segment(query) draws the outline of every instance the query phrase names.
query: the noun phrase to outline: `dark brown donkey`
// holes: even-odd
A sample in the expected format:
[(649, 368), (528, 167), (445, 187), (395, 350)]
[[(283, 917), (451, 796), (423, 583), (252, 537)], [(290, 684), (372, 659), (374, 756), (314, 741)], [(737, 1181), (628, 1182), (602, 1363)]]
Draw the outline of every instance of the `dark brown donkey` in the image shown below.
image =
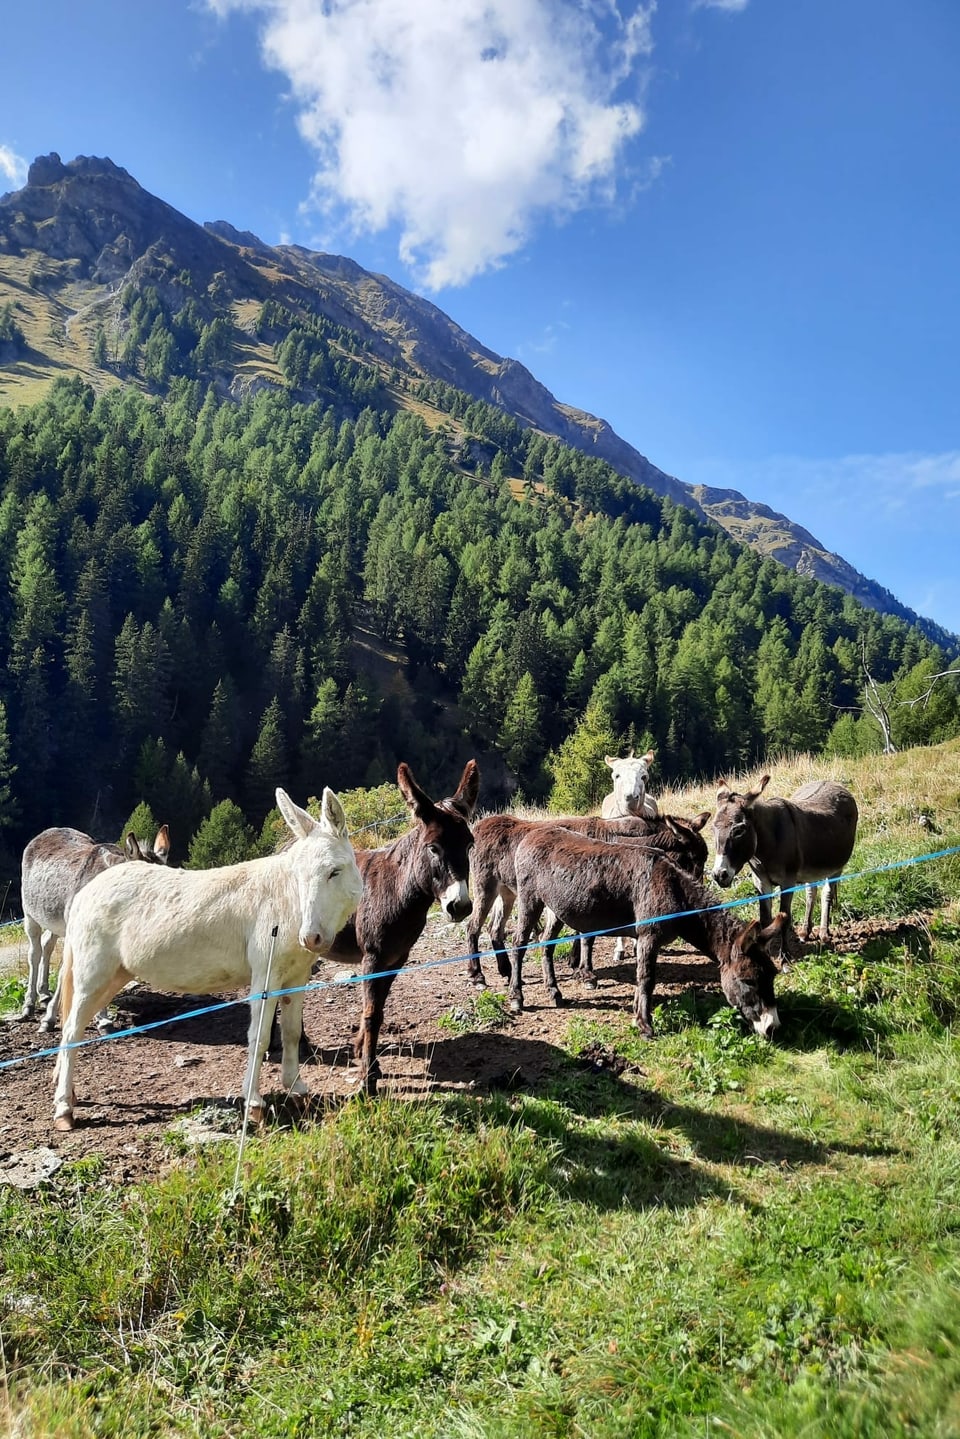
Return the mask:
[[(376, 850), (355, 849), (356, 860), (364, 881), (364, 893), (355, 915), (337, 936), (328, 958), (358, 966), (364, 975), (400, 969), (423, 930), (431, 904), (438, 902), (448, 919), (461, 921), (470, 913), (469, 880), (470, 851), (473, 843), (470, 825), (479, 793), (479, 769), (474, 759), (466, 764), (455, 794), (434, 803), (418, 785), (408, 766), (401, 762), (396, 780), (416, 825), (403, 836)], [(391, 973), (362, 983), (362, 1016), (354, 1041), (364, 1092), (375, 1094), (380, 1071), (376, 1053), (385, 1004), (396, 975)]]
[[(477, 989), (486, 986), (478, 955), (480, 930), (497, 899), (501, 907), (491, 926), (491, 942), (502, 978), (511, 975), (505, 940), (506, 927), (516, 899), (515, 848), (528, 834), (559, 830), (614, 842), (631, 841), (666, 854), (697, 879), (702, 878), (708, 850), (700, 832), (711, 814), (707, 810), (691, 821), (670, 816), (605, 819), (598, 816), (578, 816), (528, 821), (507, 813), (486, 816), (474, 825), (474, 848), (471, 861), (475, 905), (467, 927), (468, 975)], [(592, 965), (592, 939), (583, 944), (584, 969), (583, 982), (589, 987), (597, 987)], [(580, 942), (575, 940), (570, 966), (578, 968), (581, 954)]]
[(781, 916), (762, 933), (758, 921), (744, 926), (716, 907), (704, 887), (661, 855), (630, 845), (614, 845), (556, 831), (527, 835), (516, 849), (517, 921), (511, 960), (510, 1011), (522, 1012), (522, 959), (545, 908), (553, 912), (543, 934), (542, 962), (545, 987), (556, 1005), (564, 1003), (554, 972), (551, 943), (564, 925), (578, 932), (607, 931), (636, 935), (636, 988), (633, 1019), (645, 1037), (652, 1038), (651, 1007), (658, 952), (664, 943), (678, 936), (719, 962), (721, 987), (729, 1002), (764, 1036), (769, 1037), (779, 1025), (773, 983), (776, 968), (762, 945), (783, 927)]
[[(764, 774), (758, 788), (741, 795), (724, 784), (717, 793), (718, 806), (713, 825), (716, 856), (712, 878), (723, 887), (728, 887), (745, 863), (749, 865), (756, 888), (762, 896), (780, 887), (780, 911), (791, 919), (793, 896), (792, 887), (806, 884), (805, 915), (799, 938), (810, 938), (815, 882), (824, 881), (821, 898), (820, 940), (828, 939), (830, 912), (835, 886), (828, 881), (839, 875), (850, 858), (856, 838), (858, 811), (854, 796), (845, 786), (829, 781), (811, 781), (798, 788), (789, 798), (760, 799), (770, 777)], [(771, 911), (770, 899), (760, 899), (760, 921), (769, 923)]]

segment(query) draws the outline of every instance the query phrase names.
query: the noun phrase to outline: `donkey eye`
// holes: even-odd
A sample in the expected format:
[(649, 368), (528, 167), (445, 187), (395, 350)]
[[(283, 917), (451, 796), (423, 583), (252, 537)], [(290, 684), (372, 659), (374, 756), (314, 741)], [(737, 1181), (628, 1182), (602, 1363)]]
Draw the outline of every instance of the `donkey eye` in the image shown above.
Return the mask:
[(338, 867), (331, 870), (329, 877), (331, 879), (336, 879), (341, 873), (341, 869), (342, 868)]
[(436, 858), (440, 858), (442, 853), (441, 846), (435, 843), (430, 843), (427, 847), (430, 854)]

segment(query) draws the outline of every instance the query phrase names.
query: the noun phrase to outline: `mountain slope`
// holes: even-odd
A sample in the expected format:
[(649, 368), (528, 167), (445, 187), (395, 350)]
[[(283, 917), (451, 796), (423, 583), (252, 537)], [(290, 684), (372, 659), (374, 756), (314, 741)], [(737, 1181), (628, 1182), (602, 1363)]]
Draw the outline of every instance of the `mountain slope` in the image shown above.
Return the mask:
[[(260, 386), (291, 383), (277, 364), (276, 345), (293, 327), (311, 319), (324, 322), (323, 353), (365, 368), (393, 405), (418, 409), (434, 425), (445, 419), (414, 388), (417, 382), (437, 382), (502, 409), (516, 421), (608, 463), (630, 479), (716, 523), (736, 539), (800, 573), (840, 587), (869, 607), (917, 623), (936, 642), (950, 644), (954, 637), (910, 610), (788, 518), (733, 491), (689, 486), (662, 471), (615, 433), (605, 421), (559, 401), (522, 365), (489, 350), (436, 307), (382, 275), (371, 274), (347, 258), (315, 253), (296, 246), (270, 246), (222, 221), (198, 225), (140, 187), (129, 173), (105, 158), (79, 157), (66, 165), (54, 154), (35, 160), (24, 189), (0, 198), (0, 318), (6, 313), (6, 332), (0, 328), (0, 403), (36, 399), (58, 374), (75, 370), (97, 387), (132, 380), (162, 388), (186, 352), (192, 357), (186, 372), (213, 379), (235, 395)], [(274, 323), (264, 323), (263, 306), (273, 301)], [(298, 372), (296, 388), (309, 391), (308, 379)]]

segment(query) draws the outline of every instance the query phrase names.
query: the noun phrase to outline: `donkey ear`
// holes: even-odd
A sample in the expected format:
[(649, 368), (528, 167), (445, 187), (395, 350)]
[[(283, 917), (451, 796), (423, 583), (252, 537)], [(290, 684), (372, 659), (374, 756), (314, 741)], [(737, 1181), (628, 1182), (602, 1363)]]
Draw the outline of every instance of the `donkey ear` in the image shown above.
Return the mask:
[(408, 765), (404, 762), (399, 762), (397, 774), (397, 784), (408, 808), (417, 819), (424, 820), (428, 817), (435, 807), (428, 795), (419, 787)]
[(741, 950), (745, 950), (757, 937), (757, 932), (759, 928), (759, 919), (754, 919), (747, 924), (737, 937), (737, 945)]
[(605, 755), (605, 764), (612, 769), (613, 769), (618, 762), (618, 758)]
[(711, 811), (707, 810), (702, 812), (693, 819), (687, 821), (689, 827), (698, 832), (702, 831), (711, 817)]
[(299, 839), (308, 837), (317, 826), (317, 821), (306, 811), (294, 803), (283, 789), (278, 787), (276, 791), (276, 801), (285, 822), (295, 837)]
[(653, 764), (655, 757), (655, 753), (652, 749), (647, 751), (643, 757), (648, 766)]
[(168, 827), (165, 823), (159, 829), (153, 843), (153, 852), (157, 859), (164, 863), (168, 861), (170, 850), (170, 840)]
[(744, 803), (746, 807), (752, 806), (756, 800), (760, 798), (770, 780), (770, 774), (764, 774), (761, 778), (757, 788), (749, 791), (744, 796)]
[(725, 803), (733, 793), (730, 788), (726, 780), (722, 780), (716, 796), (718, 803)]
[(778, 911), (768, 926), (762, 930), (758, 936), (760, 940), (765, 942), (780, 934), (785, 927), (788, 921), (788, 914), (784, 911)]
[(472, 819), (478, 798), (480, 778), (479, 768), (475, 759), (471, 759), (466, 764), (457, 789), (455, 793), (451, 798), (451, 802), (463, 813), (468, 822)]
[(323, 825), (337, 836), (343, 838), (347, 838), (347, 822), (345, 812), (338, 796), (326, 786), (323, 791), (321, 816)]
[(125, 848), (126, 854), (129, 859), (138, 860), (144, 858), (138, 839), (132, 831), (127, 834), (125, 842)]

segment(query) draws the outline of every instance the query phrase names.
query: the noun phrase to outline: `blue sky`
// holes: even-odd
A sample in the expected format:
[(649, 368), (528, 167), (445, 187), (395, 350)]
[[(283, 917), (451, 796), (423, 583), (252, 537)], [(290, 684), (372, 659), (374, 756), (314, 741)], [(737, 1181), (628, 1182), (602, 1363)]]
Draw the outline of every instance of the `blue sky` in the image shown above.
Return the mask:
[(342, 254), (425, 294), (493, 350), (520, 358), (561, 400), (600, 415), (658, 466), (688, 482), (735, 488), (784, 512), (919, 612), (960, 633), (960, 84), (960, 4), (948, 0), (606, 0), (83, 0), (44, 0), (6, 9), (0, 27), (5, 63), (0, 102), (0, 190), (22, 183), (25, 164), (38, 153), (110, 155), (144, 186), (199, 221), (224, 218), (272, 243), (289, 240)]

